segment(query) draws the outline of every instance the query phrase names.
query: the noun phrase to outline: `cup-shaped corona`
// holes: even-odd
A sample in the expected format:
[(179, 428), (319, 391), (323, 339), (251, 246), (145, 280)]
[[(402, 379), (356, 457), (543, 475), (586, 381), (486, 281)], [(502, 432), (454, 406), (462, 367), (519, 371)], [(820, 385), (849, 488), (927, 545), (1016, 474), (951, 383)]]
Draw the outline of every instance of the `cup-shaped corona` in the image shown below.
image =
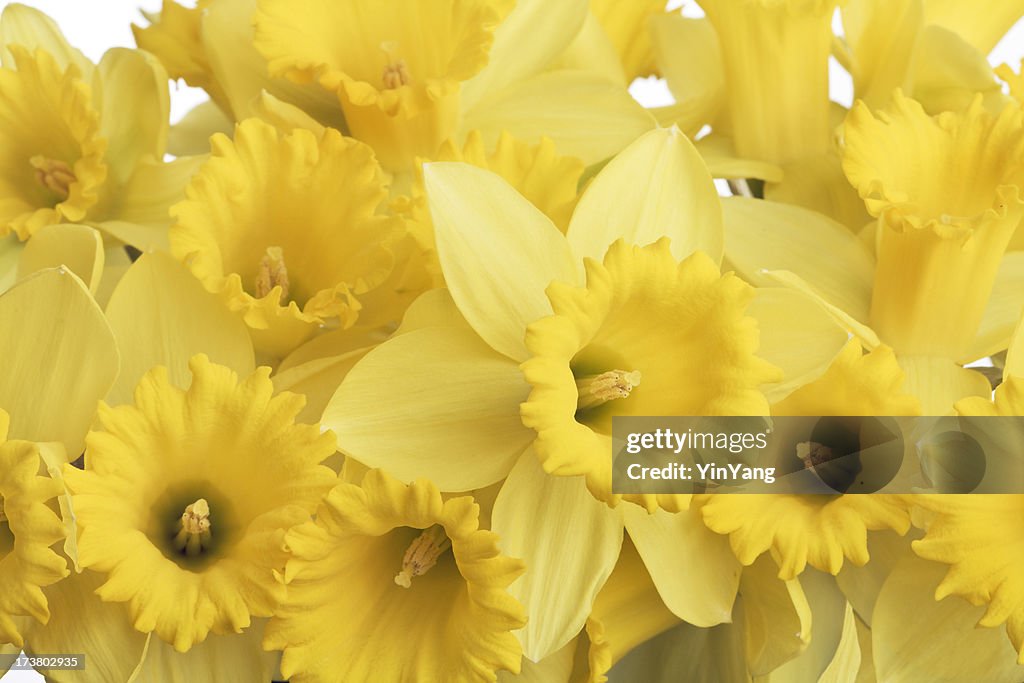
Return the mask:
[(839, 0), (699, 0), (719, 36), (728, 92), (726, 124), (739, 156), (781, 164), (799, 159), (823, 154), (830, 148), (828, 61), (832, 42), (831, 19)]
[(1004, 251), (1024, 213), (1024, 111), (1009, 106), (997, 117), (986, 112), (979, 97), (967, 111), (929, 117), (918, 103), (897, 93), (890, 110), (873, 113), (863, 104), (856, 105), (845, 122), (844, 170), (874, 216), (878, 216), (877, 264), (870, 316), (871, 326), (900, 353), (958, 358), (966, 351), (978, 328)]

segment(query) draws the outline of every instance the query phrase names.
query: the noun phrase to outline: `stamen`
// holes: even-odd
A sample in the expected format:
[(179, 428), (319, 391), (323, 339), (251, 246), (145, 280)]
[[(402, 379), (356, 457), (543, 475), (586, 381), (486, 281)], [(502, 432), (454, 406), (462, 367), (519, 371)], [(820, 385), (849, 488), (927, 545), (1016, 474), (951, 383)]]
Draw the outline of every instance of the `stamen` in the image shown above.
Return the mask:
[(386, 54), (388, 61), (384, 69), (382, 77), (384, 88), (389, 89), (396, 89), (410, 83), (411, 79), (406, 61), (397, 56), (398, 43), (394, 41), (387, 41), (381, 44), (381, 48)]
[(191, 557), (197, 556), (210, 547), (211, 535), (210, 509), (208, 502), (201, 498), (185, 508), (179, 523), (179, 530), (174, 540), (175, 548)]
[(633, 389), (641, 384), (641, 372), (635, 371), (612, 370), (601, 374), (585, 376), (576, 380), (578, 395), (577, 410), (584, 410), (602, 405), (610, 401), (629, 397)]
[(395, 583), (404, 588), (411, 587), (412, 578), (425, 574), (436, 564), (440, 556), (451, 547), (451, 543), (442, 526), (436, 525), (425, 530), (411, 543), (404, 556), (401, 570), (394, 578)]
[(41, 155), (35, 155), (28, 160), (35, 172), (35, 177), (38, 182), (58, 196), (62, 201), (68, 198), (71, 185), (78, 181), (73, 171), (69, 165), (63, 161), (47, 158)]
[(279, 247), (268, 247), (260, 261), (254, 289), (256, 297), (261, 298), (269, 294), (274, 287), (281, 287), (281, 301), (287, 301), (289, 292), (289, 278), (283, 255), (283, 249)]

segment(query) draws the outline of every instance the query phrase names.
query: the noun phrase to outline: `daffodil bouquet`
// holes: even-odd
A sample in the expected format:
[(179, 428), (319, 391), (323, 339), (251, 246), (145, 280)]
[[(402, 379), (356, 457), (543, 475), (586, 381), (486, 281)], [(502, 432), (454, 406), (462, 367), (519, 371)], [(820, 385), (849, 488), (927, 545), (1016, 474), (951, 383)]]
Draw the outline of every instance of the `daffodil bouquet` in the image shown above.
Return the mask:
[[(1024, 64), (990, 64), (988, 54), (1024, 13), (1021, 0), (697, 0), (682, 7), (659, 0), (166, 0), (132, 27), (138, 48), (111, 48), (96, 64), (68, 42), (54, 20), (30, 6), (6, 3), (0, 16), (0, 670), (32, 668), (55, 682), (614, 683), (1018, 683), (1024, 679), (1024, 492), (945, 494), (923, 441), (908, 433), (899, 475), (906, 493), (624, 492), (614, 483), (615, 420), (648, 416), (874, 416), (994, 419), (1024, 415)], [(169, 82), (180, 80), (205, 92), (204, 101), (171, 126)], [(1002, 434), (1000, 458), (1023, 471), (1024, 430)], [(672, 97), (660, 107), (631, 96), (630, 84), (659, 80)], [(833, 101), (832, 75), (852, 80), (852, 107)]]

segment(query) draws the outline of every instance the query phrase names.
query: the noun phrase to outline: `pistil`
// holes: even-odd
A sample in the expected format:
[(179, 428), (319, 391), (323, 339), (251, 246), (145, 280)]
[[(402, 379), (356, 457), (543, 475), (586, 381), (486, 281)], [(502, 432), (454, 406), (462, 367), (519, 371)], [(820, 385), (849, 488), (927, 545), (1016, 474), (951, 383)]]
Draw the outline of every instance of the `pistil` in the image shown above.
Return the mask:
[(383, 84), (386, 89), (396, 89), (410, 83), (411, 79), (408, 69), (407, 63), (396, 55), (398, 44), (393, 41), (382, 43), (381, 48), (387, 56), (388, 60), (383, 72), (382, 78)]
[(641, 373), (637, 371), (625, 371), (615, 369), (596, 375), (587, 375), (576, 380), (578, 396), (577, 409), (582, 410), (597, 407), (613, 400), (628, 398), (634, 388), (641, 383)]
[(408, 547), (403, 558), (401, 571), (394, 578), (395, 583), (404, 588), (410, 588), (413, 577), (422, 576), (435, 566), (438, 560), (452, 545), (442, 526), (436, 525), (423, 531)]
[(267, 295), (276, 287), (281, 287), (281, 301), (287, 301), (289, 293), (289, 280), (287, 268), (284, 259), (282, 247), (271, 246), (267, 248), (260, 261), (254, 288), (256, 297), (261, 298)]
[(201, 498), (186, 507), (182, 515), (174, 542), (176, 549), (191, 557), (197, 556), (209, 548), (212, 537), (209, 503)]

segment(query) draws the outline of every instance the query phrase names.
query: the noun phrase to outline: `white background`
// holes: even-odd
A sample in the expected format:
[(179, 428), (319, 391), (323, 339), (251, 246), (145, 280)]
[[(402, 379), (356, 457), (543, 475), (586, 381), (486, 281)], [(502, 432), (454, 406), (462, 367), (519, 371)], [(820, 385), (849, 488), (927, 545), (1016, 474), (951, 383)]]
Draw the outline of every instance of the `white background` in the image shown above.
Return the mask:
[[(160, 6), (160, 0), (29, 0), (25, 3), (45, 12), (55, 19), (72, 45), (82, 50), (88, 58), (96, 62), (109, 47), (134, 47), (134, 40), (130, 28), (131, 23), (145, 24), (139, 10), (156, 11)], [(1024, 55), (1024, 20), (1009, 32), (990, 55), (990, 62), (994, 65), (1009, 63), (1017, 70)], [(671, 103), (671, 97), (663, 82), (653, 79), (636, 82), (630, 90), (644, 105), (655, 106)], [(186, 86), (182, 83), (172, 87), (171, 119), (176, 122), (189, 109), (205, 99), (203, 92)], [(832, 99), (848, 107), (853, 101), (852, 83), (848, 75), (832, 60), (831, 79)], [(33, 672), (12, 672), (0, 678), (1, 683), (38, 683), (44, 679)], [(701, 11), (690, 2), (684, 13), (690, 16), (701, 16)], [(669, 1), (669, 6), (677, 6), (681, 4), (678, 0)], [(12, 3), (0, 0), (0, 8)]]

